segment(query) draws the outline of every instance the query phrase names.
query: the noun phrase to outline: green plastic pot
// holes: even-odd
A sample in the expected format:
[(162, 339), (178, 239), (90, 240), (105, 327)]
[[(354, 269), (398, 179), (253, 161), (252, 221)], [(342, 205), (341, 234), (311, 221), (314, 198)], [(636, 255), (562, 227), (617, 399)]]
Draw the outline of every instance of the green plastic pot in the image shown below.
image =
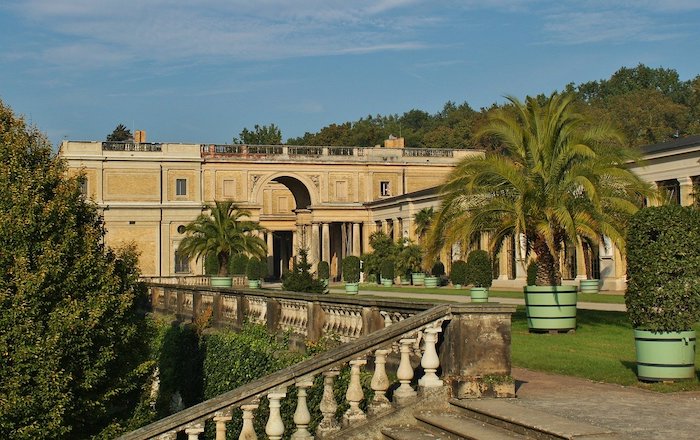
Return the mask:
[(524, 289), (528, 326), (531, 331), (563, 331), (574, 330), (576, 326), (577, 286), (525, 286)]
[(214, 276), (210, 277), (210, 286), (215, 287), (225, 287), (229, 288), (232, 287), (232, 278), (230, 277), (217, 277)]
[(345, 286), (345, 290), (347, 294), (358, 294), (359, 290), (359, 283), (347, 283), (346, 281)]
[(432, 288), (437, 287), (438, 283), (438, 279), (437, 277), (429, 276), (425, 276), (424, 281), (424, 286), (427, 288)]
[(590, 293), (595, 294), (599, 293), (599, 279), (585, 279), (580, 281), (580, 293)]
[(249, 280), (248, 283), (248, 287), (251, 289), (259, 289), (260, 287), (260, 280)]
[(382, 278), (382, 285), (385, 287), (390, 287), (393, 285), (393, 281), (392, 279)]
[(694, 379), (695, 372), (696, 331), (668, 332), (654, 332), (634, 329), (637, 365), (637, 375), (639, 380), (648, 381), (665, 381), (687, 379)]
[(423, 286), (425, 283), (425, 274), (423, 273), (412, 273), (412, 277), (413, 285), (416, 286)]
[(410, 285), (411, 282), (409, 277), (405, 276), (401, 276), (400, 279), (400, 284), (403, 285)]
[(453, 284), (453, 287), (456, 289), (462, 289), (462, 285), (460, 284)]
[(488, 288), (478, 287), (473, 287), (470, 289), (471, 303), (484, 303), (488, 302)]

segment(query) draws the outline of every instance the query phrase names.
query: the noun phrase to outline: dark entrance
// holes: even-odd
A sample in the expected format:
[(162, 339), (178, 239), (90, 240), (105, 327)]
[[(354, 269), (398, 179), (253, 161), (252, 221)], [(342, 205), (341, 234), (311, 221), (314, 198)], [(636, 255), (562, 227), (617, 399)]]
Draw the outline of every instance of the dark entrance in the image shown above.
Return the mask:
[(284, 270), (288, 269), (292, 256), (292, 231), (277, 231), (273, 233), (273, 257), (272, 272), (270, 275), (275, 279), (281, 279)]

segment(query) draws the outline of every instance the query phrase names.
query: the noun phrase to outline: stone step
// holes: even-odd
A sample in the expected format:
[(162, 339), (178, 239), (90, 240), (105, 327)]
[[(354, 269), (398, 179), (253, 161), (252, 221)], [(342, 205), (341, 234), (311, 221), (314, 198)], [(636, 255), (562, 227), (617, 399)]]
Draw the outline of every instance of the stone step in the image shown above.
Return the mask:
[(523, 405), (510, 403), (503, 399), (450, 399), (451, 407), (461, 409), (465, 415), (479, 421), (503, 428), (525, 436), (529, 438), (544, 440), (558, 440), (562, 439), (575, 440), (611, 440), (619, 437), (609, 429), (571, 420), (551, 414), (529, 408)]
[(474, 440), (524, 440), (526, 437), (506, 429), (483, 422), (472, 418), (464, 411), (455, 412), (449, 411), (433, 411), (427, 410), (414, 413), (414, 416), (423, 426), (438, 430), (459, 439)]
[(414, 424), (407, 424), (403, 425), (395, 425), (382, 428), (381, 431), (385, 438), (392, 440), (461, 440), (460, 438), (452, 436), (446, 433), (442, 433), (434, 430), (421, 427)]

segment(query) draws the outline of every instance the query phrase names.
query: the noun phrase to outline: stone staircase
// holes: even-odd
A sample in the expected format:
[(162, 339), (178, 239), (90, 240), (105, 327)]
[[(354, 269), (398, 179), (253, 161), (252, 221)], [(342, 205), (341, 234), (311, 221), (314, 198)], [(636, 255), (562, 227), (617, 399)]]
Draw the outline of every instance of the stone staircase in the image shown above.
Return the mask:
[(504, 399), (450, 399), (447, 405), (441, 405), (427, 409), (418, 407), (413, 409), (411, 418), (404, 419), (403, 423), (389, 424), (378, 429), (382, 436), (373, 438), (400, 440), (503, 440), (526, 439), (549, 440), (559, 439), (586, 440), (607, 440), (619, 438), (617, 434), (607, 429), (574, 421), (510, 403)]

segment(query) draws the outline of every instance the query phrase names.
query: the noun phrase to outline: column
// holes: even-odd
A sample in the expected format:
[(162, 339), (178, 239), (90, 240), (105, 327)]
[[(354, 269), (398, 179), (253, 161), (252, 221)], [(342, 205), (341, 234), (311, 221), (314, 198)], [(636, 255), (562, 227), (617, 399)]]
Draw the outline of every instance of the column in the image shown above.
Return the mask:
[(320, 225), (317, 223), (313, 223), (311, 227), (311, 232), (310, 259), (310, 263), (314, 272), (319, 260), (319, 251), (320, 243), (319, 245), (320, 237)]
[(292, 231), (292, 258), (294, 258), (297, 256), (299, 245), (300, 247), (299, 234), (298, 227)]
[(693, 204), (694, 200), (693, 194), (694, 192), (693, 183), (693, 179), (690, 177), (684, 177), (682, 178), (678, 178), (680, 193), (680, 202), (682, 206), (689, 206)]
[(340, 261), (348, 255), (347, 242), (347, 223), (343, 222), (342, 224), (341, 222), (341, 250)]
[(359, 257), (361, 254), (361, 240), (360, 223), (352, 223), (352, 254)]
[(365, 232), (362, 237), (362, 249), (366, 252), (371, 252), (371, 247), (369, 243), (369, 239), (370, 235), (374, 232), (375, 228), (374, 222), (365, 222), (363, 226), (363, 231)]
[(508, 238), (504, 240), (498, 255), (499, 261), (499, 273), (498, 280), (508, 280), (509, 278), (508, 268), (509, 268), (508, 248), (510, 247), (510, 239)]
[(274, 247), (273, 232), (268, 230), (266, 239), (267, 245), (267, 258), (268, 272), (270, 275), (274, 275)]
[(330, 242), (330, 227), (329, 223), (322, 223), (321, 226), (322, 238), (321, 236), (322, 244), (322, 257), (321, 255), (322, 260), (328, 262), (330, 265), (330, 257), (331, 253), (330, 248), (331, 243)]
[(576, 280), (584, 280), (588, 278), (588, 275), (586, 269), (586, 260), (589, 256), (584, 252), (582, 240), (579, 238), (577, 238), (575, 247), (576, 255)]

